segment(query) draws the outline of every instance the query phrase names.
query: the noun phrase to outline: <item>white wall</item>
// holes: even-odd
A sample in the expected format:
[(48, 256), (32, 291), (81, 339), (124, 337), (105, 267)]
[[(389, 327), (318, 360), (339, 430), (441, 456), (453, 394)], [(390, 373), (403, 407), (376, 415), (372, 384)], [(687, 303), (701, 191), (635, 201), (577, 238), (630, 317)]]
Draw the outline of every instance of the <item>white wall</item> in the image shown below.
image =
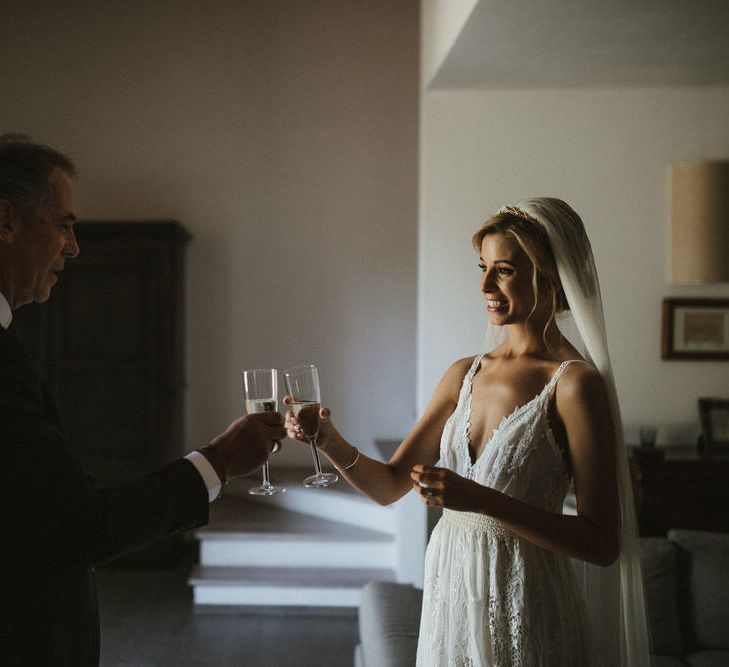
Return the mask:
[(448, 54), (478, 3), (478, 0), (421, 0), (421, 79), (427, 86), (437, 74)]
[[(409, 428), (414, 410), (418, 113), (418, 3), (406, 0), (294, 0), (128, 3), (120, 0), (32, 3), (4, 2), (0, 34), (0, 131), (21, 131), (70, 153), (79, 164), (78, 205), (82, 219), (177, 219), (192, 233), (187, 273), (187, 440), (180, 448), (198, 447), (241, 412), (241, 368), (316, 363), (320, 368), (324, 402), (332, 408), (339, 426), (368, 452), (375, 438), (399, 437)], [(276, 464), (310, 463), (307, 450), (291, 443)]]
[(729, 363), (660, 360), (661, 299), (670, 296), (729, 296), (729, 285), (679, 287), (667, 283), (669, 180), (669, 164), (680, 160), (729, 159), (729, 89), (582, 89), (519, 91), (424, 91), (421, 110), (421, 194), (419, 271), (418, 402), (421, 410), (441, 374), (454, 359), (479, 352), (485, 313), (478, 289), (479, 274), (470, 241), (471, 233), (499, 206), (530, 196), (553, 195), (567, 200), (582, 215), (594, 248), (601, 282), (612, 356), (628, 439), (634, 442), (639, 424), (657, 424), (659, 443), (693, 443), (698, 432), (697, 396), (729, 396)]

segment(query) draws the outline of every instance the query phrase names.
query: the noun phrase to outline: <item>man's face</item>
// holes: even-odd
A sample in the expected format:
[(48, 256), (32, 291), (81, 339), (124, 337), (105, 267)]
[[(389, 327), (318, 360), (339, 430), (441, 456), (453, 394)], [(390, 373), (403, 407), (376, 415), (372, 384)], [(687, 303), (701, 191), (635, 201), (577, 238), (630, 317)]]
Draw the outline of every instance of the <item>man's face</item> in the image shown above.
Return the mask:
[(73, 186), (69, 177), (63, 170), (55, 169), (49, 177), (49, 191), (45, 206), (36, 212), (35, 220), (31, 222), (21, 220), (17, 214), (12, 215), (10, 221), (10, 233), (6, 239), (5, 251), (8, 259), (7, 266), (2, 266), (5, 295), (13, 309), (32, 301), (43, 302), (50, 298), (51, 289), (58, 279), (56, 274), (63, 270), (66, 258), (78, 256), (79, 250), (73, 227), (76, 218)]

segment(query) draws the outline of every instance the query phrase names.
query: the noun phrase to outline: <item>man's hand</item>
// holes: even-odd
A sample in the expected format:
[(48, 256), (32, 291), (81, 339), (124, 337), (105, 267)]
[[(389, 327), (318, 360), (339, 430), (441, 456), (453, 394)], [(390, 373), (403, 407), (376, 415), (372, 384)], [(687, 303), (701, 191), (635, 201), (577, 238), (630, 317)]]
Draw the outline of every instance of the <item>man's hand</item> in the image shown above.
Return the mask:
[(260, 467), (268, 458), (276, 442), (282, 440), (286, 435), (282, 414), (277, 413), (259, 413), (243, 416), (232, 423), (227, 429), (212, 440), (209, 446), (201, 450), (223, 481), (244, 475)]

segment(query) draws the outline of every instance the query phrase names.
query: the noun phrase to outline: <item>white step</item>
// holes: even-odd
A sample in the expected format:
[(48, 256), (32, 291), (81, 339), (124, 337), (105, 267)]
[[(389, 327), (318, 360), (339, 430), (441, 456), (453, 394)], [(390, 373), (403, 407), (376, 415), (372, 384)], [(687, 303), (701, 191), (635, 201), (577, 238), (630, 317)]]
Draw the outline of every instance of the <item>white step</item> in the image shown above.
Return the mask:
[(285, 493), (275, 496), (255, 496), (248, 494), (248, 488), (261, 485), (260, 471), (254, 475), (232, 481), (225, 487), (225, 496), (245, 497), (253, 502), (270, 507), (275, 507), (365, 528), (394, 534), (396, 530), (396, 513), (394, 505), (383, 507), (353, 489), (344, 479), (329, 487), (320, 489), (303, 487), (302, 480), (313, 473), (312, 468), (277, 468), (271, 463), (271, 482), (286, 487)]
[(365, 567), (374, 563), (381, 564), (385, 567), (395, 567), (394, 549), (391, 542), (380, 542), (325, 539), (317, 535), (312, 535), (307, 539), (284, 536), (267, 539), (254, 536), (219, 538), (207, 536), (201, 536), (200, 561), (206, 565), (227, 566), (238, 566), (244, 564), (254, 566), (265, 566), (269, 568), (314, 565), (325, 568), (340, 568), (344, 565), (351, 567)]
[(209, 525), (196, 531), (196, 535), (200, 541), (200, 563), (205, 566), (228, 566), (281, 568), (302, 567), (343, 568), (370, 568), (373, 563), (382, 568), (394, 568), (396, 561), (395, 540), (392, 534), (359, 527), (252, 502), (247, 498), (226, 496), (212, 504)]
[(306, 568), (204, 567), (197, 567), (191, 574), (189, 582), (194, 588), (194, 601), (196, 605), (282, 606), (337, 607), (359, 607), (360, 589), (369, 581), (378, 580), (394, 581), (394, 572), (380, 569), (366, 569), (340, 568), (328, 571), (317, 568)]
[(360, 589), (365, 583), (375, 580), (395, 581), (396, 551), (394, 537), (390, 534), (257, 503), (247, 497), (225, 496), (211, 505), (210, 524), (196, 532), (200, 545), (200, 564), (188, 579), (194, 590), (195, 605), (343, 607), (358, 607)]

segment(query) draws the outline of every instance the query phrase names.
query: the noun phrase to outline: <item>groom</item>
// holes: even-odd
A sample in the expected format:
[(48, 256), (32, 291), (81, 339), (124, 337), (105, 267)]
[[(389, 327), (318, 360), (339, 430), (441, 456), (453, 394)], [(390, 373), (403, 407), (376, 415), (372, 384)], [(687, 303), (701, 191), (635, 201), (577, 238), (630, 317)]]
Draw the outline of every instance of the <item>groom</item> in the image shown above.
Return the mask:
[(130, 483), (99, 491), (70, 452), (58, 409), (41, 372), (13, 328), (13, 311), (26, 303), (46, 301), (66, 262), (80, 253), (73, 227), (76, 217), (72, 179), (76, 172), (71, 161), (59, 152), (18, 135), (0, 136), (0, 527), (3, 533), (0, 548), (0, 665), (7, 666), (49, 666), (90, 667), (99, 663), (99, 622), (92, 566), (157, 539), (208, 523), (208, 503), (215, 499), (226, 480), (253, 471), (267, 459), (275, 443), (286, 435), (279, 413), (256, 414), (238, 419), (202, 449)]

